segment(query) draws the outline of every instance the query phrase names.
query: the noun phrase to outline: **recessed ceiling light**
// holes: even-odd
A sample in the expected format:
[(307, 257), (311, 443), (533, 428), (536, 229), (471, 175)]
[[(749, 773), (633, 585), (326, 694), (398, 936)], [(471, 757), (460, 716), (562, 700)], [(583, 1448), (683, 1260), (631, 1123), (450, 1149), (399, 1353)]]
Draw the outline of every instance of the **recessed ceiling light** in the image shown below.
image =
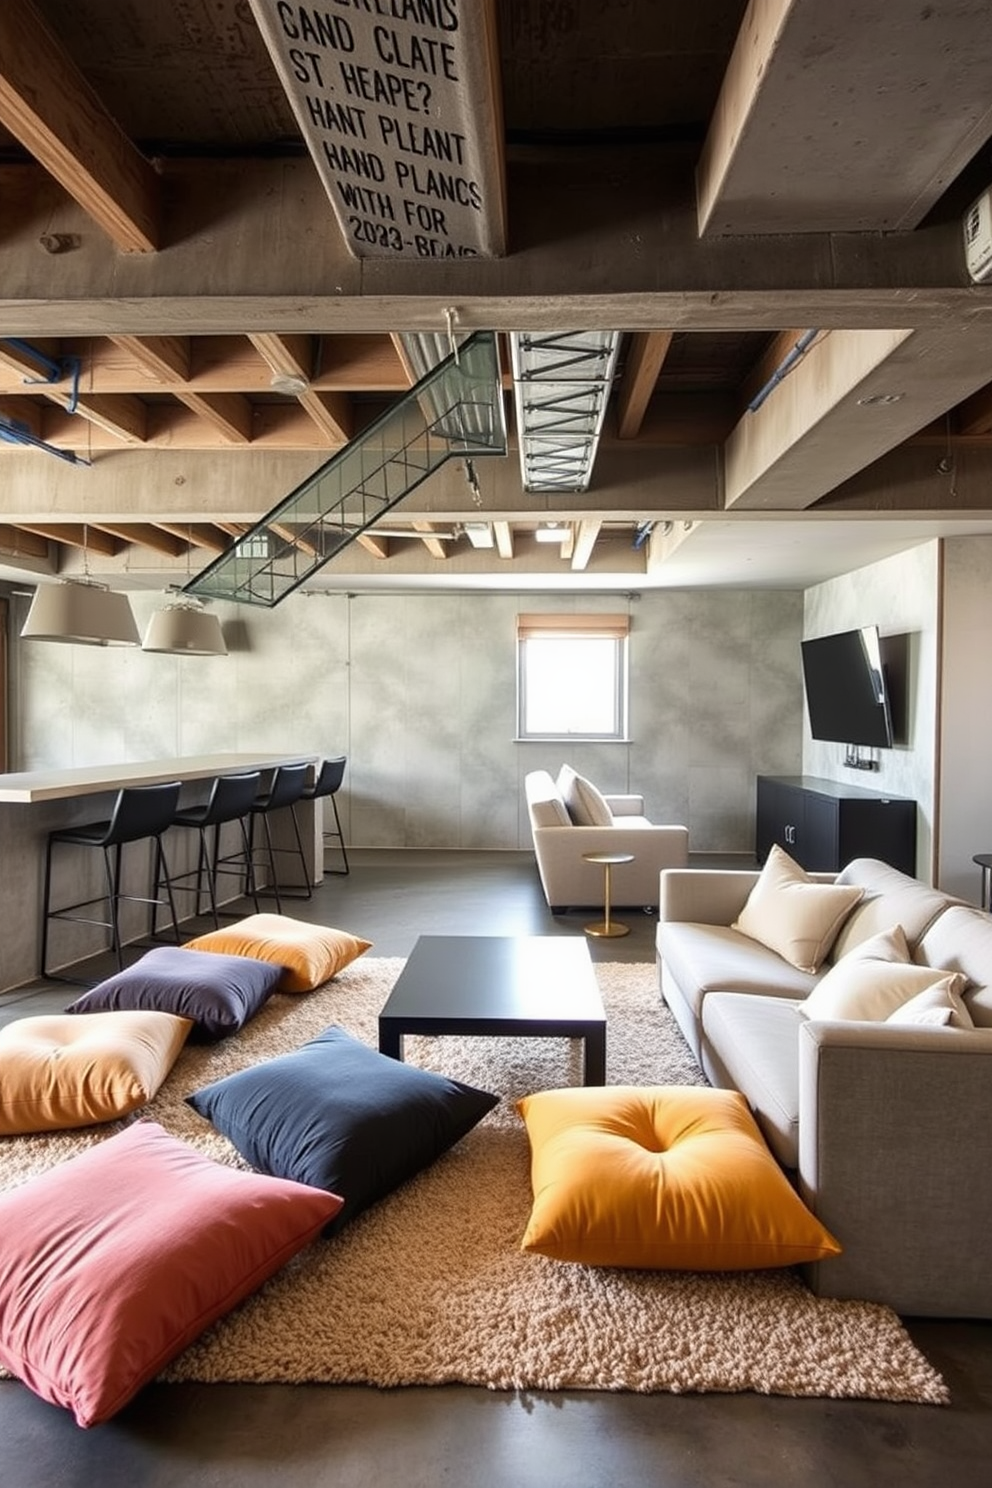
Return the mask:
[(568, 535), (568, 527), (552, 525), (538, 527), (534, 534), (536, 540), (540, 542), (562, 544)]
[(903, 399), (905, 394), (901, 392), (895, 393), (882, 393), (866, 396), (857, 400), (859, 406), (873, 406), (891, 404), (895, 403)]

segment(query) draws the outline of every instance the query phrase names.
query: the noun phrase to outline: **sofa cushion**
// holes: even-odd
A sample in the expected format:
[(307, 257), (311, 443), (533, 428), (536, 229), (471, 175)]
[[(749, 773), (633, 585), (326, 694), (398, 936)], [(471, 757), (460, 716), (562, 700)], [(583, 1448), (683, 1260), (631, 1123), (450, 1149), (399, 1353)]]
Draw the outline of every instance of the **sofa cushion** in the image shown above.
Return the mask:
[(863, 890), (863, 897), (842, 925), (832, 948), (831, 959), (837, 961), (869, 938), (895, 924), (902, 925), (911, 949), (915, 947), (930, 925), (954, 901), (942, 891), (932, 888), (879, 860), (862, 858), (852, 860), (836, 877), (837, 884), (858, 886)]
[(521, 1248), (556, 1259), (589, 1265), (712, 1271), (775, 1267), (836, 1255), (841, 1247), (801, 1202), (765, 1145), (740, 1093), (699, 1087), (618, 1087), (571, 1088), (538, 1092), (517, 1103), (531, 1140), (533, 1205)]
[(915, 996), (892, 1012), (886, 1020), (889, 1024), (938, 1026), (966, 1029), (974, 1028), (974, 1023), (962, 998), (954, 988), (950, 978), (945, 978)]
[(967, 978), (969, 984), (964, 994), (964, 1001), (975, 1024), (982, 1027), (992, 1026), (992, 916), (972, 906), (951, 905), (935, 920), (922, 939), (916, 956), (930, 965), (961, 973)]
[(787, 854), (775, 844), (771, 849), (764, 867), (733, 927), (776, 952), (798, 969), (812, 973), (817, 971), (830, 950), (843, 922), (864, 894), (861, 887), (816, 882)]
[(557, 784), (572, 823), (581, 826), (612, 826), (614, 821), (613, 813), (605, 798), (595, 785), (585, 777), (578, 774), (568, 765), (562, 765), (558, 775)]
[(734, 991), (765, 994), (795, 999), (803, 999), (817, 983), (816, 975), (796, 969), (775, 952), (740, 932), (724, 926), (686, 922), (665, 922), (658, 926), (657, 941), (659, 954), (697, 1020), (705, 997), (713, 991)]
[(960, 995), (966, 984), (963, 977), (931, 967), (882, 961), (851, 955), (832, 967), (801, 1005), (802, 1015), (813, 1020), (867, 1021), (874, 1022), (885, 1021), (896, 1009), (929, 987), (940, 984)]
[(783, 1166), (794, 1170), (798, 1165), (799, 1109), (798, 1036), (803, 1020), (798, 1001), (775, 997), (716, 992), (706, 998), (701, 1012), (705, 1053), (712, 1052), (720, 1082), (740, 1091), (745, 1096), (772, 1151)]

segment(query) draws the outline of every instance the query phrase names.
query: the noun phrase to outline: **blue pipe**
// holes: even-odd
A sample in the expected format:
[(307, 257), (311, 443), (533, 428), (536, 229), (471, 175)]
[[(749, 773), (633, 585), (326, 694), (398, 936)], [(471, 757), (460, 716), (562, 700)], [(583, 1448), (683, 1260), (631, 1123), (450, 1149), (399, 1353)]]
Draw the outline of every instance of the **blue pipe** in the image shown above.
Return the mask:
[(81, 370), (81, 359), (77, 357), (68, 357), (58, 361), (48, 356), (22, 338), (3, 338), (5, 344), (36, 361), (46, 371), (47, 376), (40, 378), (23, 378), (25, 384), (44, 383), (52, 384), (60, 381), (67, 376), (72, 376), (72, 387), (67, 411), (71, 414), (75, 414), (78, 404), (78, 395)]
[(819, 329), (811, 329), (806, 331), (748, 405), (748, 413), (757, 411), (774, 388), (781, 382), (819, 333)]
[(11, 419), (4, 415), (0, 415), (0, 440), (17, 445), (36, 448), (53, 455), (71, 464), (88, 466), (92, 463), (70, 451), (65, 451), (44, 441), (31, 433), (28, 427), (19, 421)]

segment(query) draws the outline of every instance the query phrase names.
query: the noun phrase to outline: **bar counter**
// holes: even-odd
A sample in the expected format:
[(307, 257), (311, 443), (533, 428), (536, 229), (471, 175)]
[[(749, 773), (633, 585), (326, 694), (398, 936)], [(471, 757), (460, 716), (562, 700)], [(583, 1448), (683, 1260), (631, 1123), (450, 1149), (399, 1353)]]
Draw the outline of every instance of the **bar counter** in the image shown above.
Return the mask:
[[(312, 753), (228, 752), (96, 766), (0, 774), (0, 994), (38, 979), (44, 865), (48, 833), (54, 829), (109, 817), (116, 792), (122, 787), (148, 785), (177, 780), (188, 786), (181, 803), (204, 798), (205, 784), (216, 776), (260, 770), (263, 777), (279, 765), (317, 762)], [(321, 814), (309, 800), (297, 808), (312, 883), (322, 879)], [(138, 843), (124, 849), (125, 873), (150, 882), (150, 861)], [(79, 854), (79, 875), (99, 893), (103, 878), (101, 853)], [(195, 863), (196, 833), (184, 832), (182, 847), (173, 868)], [(67, 935), (89, 933), (90, 945), (78, 944), (80, 956), (93, 949), (94, 928), (60, 923)], [(71, 847), (61, 852), (71, 856)]]

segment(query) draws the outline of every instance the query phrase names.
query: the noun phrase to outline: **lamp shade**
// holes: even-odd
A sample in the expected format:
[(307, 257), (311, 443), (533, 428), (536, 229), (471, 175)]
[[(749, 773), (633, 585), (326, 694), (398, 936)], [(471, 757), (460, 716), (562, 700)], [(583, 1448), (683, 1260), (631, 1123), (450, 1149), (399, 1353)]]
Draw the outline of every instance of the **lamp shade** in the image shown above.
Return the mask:
[(36, 589), (21, 635), (26, 638), (81, 644), (138, 646), (140, 638), (129, 601), (125, 595), (89, 582), (64, 581), (57, 584), (41, 585)]
[(216, 616), (197, 607), (180, 604), (156, 612), (151, 616), (142, 645), (145, 651), (200, 655), (227, 655), (227, 648), (219, 620)]

